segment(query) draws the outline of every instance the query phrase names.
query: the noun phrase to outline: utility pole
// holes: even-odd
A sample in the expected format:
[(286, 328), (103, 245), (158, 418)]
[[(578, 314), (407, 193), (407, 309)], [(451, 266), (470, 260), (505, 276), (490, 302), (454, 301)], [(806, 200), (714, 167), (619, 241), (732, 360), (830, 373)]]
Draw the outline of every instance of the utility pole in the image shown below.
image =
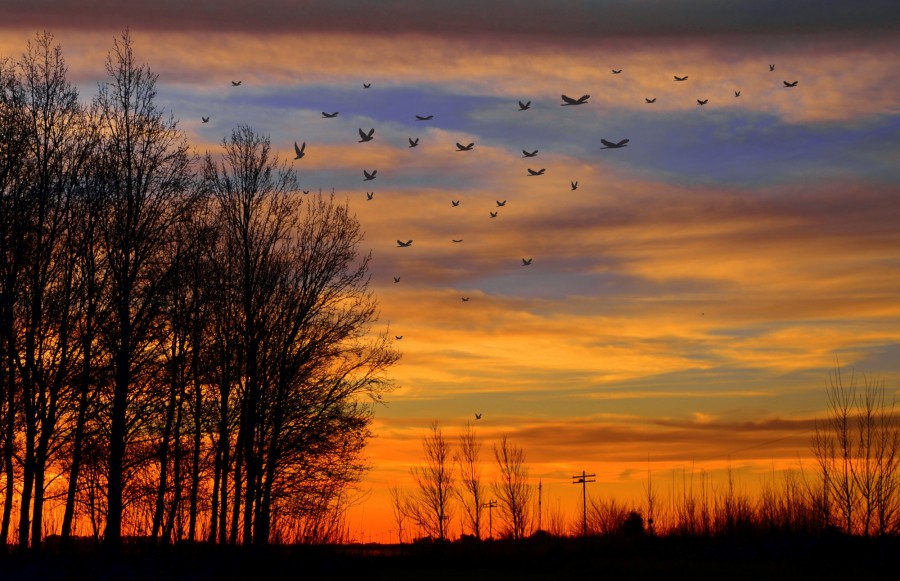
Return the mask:
[(491, 501), (481, 504), (482, 508), (489, 508), (489, 538), (493, 541), (492, 524), (492, 509), (498, 506), (496, 500), (489, 500)]
[(538, 531), (543, 531), (542, 524), (542, 481), (543, 480), (539, 479), (538, 492), (539, 492), (538, 503), (539, 510), (538, 511)]
[(596, 474), (587, 474), (583, 469), (581, 475), (573, 475), (573, 484), (581, 484), (583, 489), (583, 537), (587, 537), (586, 510), (586, 483), (592, 482), (590, 483), (596, 482), (595, 478)]

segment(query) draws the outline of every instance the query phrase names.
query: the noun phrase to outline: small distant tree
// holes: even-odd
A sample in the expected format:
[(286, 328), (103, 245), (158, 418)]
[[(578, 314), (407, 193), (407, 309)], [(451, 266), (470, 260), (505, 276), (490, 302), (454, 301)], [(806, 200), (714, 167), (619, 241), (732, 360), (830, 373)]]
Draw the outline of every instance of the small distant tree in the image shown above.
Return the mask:
[(459, 447), (454, 456), (455, 462), (459, 469), (460, 483), (458, 494), (463, 510), (464, 526), (468, 528), (476, 538), (481, 539), (481, 523), (482, 505), (484, 501), (484, 487), (481, 480), (481, 469), (480, 456), (481, 444), (477, 439), (471, 423), (467, 422), (459, 437)]
[(494, 445), (494, 453), (500, 473), (499, 481), (494, 483), (493, 488), (499, 502), (500, 513), (506, 522), (506, 528), (505, 535), (515, 539), (521, 539), (528, 535), (531, 522), (531, 514), (530, 510), (533, 490), (528, 483), (529, 470), (525, 463), (525, 451), (508, 441), (507, 435), (503, 435), (499, 446)]
[(900, 530), (900, 473), (897, 466), (900, 461), (900, 418), (897, 413), (894, 399), (886, 400), (884, 382), (879, 378), (864, 375), (861, 386), (852, 370), (848, 378), (839, 367), (829, 375), (827, 388), (828, 416), (825, 420), (817, 423), (811, 446), (821, 481), (821, 486), (809, 486), (809, 490), (818, 490), (821, 495), (820, 505), (824, 524), (838, 526), (848, 534), (875, 535), (891, 534)]
[(406, 500), (399, 486), (395, 484), (389, 488), (389, 492), (391, 500), (392, 513), (397, 530), (399, 544), (404, 544), (404, 538), (403, 534), (405, 529), (404, 525), (407, 519)]
[(429, 432), (423, 439), (423, 448), (425, 459), (425, 466), (411, 468), (411, 474), (418, 488), (407, 504), (407, 513), (416, 523), (425, 535), (442, 541), (446, 539), (447, 526), (451, 517), (452, 501), (454, 490), (451, 459), (451, 446), (444, 437), (438, 423), (433, 422)]

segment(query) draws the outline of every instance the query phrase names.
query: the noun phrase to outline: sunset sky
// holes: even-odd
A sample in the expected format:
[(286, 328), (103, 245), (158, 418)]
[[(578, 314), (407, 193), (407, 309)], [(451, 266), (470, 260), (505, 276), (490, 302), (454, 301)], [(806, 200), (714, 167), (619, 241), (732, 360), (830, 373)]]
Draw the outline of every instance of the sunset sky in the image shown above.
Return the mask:
[[(504, 434), (525, 450), (533, 481), (544, 483), (544, 501), (576, 515), (581, 494), (570, 477), (583, 469), (598, 474), (591, 495), (639, 498), (649, 468), (660, 487), (670, 486), (674, 472), (691, 469), (716, 474), (730, 465), (747, 489), (806, 455), (815, 418), (824, 414), (826, 381), (835, 364), (883, 379), (889, 395), (900, 393), (900, 14), (896, 1), (629, 0), (583, 1), (267, 0), (116, 2), (105, 0), (0, 0), (0, 56), (18, 57), (38, 31), (52, 31), (85, 102), (105, 79), (104, 60), (115, 36), (130, 27), (138, 58), (158, 74), (158, 104), (175, 117), (198, 153), (214, 151), (239, 123), (269, 136), (283, 158), (294, 159), (293, 144), (306, 142), (306, 155), (293, 163), (304, 190), (330, 192), (351, 205), (367, 235), (362, 250), (372, 252), (372, 287), (381, 305), (380, 330), (388, 326), (402, 354), (389, 404), (377, 408), (363, 501), (350, 512), (351, 533), (360, 540), (395, 540), (386, 487), (410, 485), (409, 468), (422, 463), (421, 439), (434, 420), (452, 441), (469, 421), (483, 442), (484, 478), (495, 475), (491, 446)], [(584, 105), (562, 107), (560, 95), (591, 96)], [(621, 149), (604, 149), (599, 139), (630, 141)], [(375, 128), (374, 141), (359, 144), (359, 129)], [(363, 183), (363, 170), (378, 170), (377, 179)], [(472, 151), (458, 152), (455, 143), (476, 143)]]

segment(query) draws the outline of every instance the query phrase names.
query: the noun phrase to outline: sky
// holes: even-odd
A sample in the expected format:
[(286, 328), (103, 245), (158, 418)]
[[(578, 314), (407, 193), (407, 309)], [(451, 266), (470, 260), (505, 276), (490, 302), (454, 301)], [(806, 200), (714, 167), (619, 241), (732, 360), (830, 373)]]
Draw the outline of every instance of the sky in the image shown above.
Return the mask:
[[(531, 479), (542, 483), (545, 504), (575, 515), (581, 498), (571, 476), (584, 470), (597, 475), (588, 492), (597, 497), (640, 498), (649, 475), (663, 489), (689, 470), (718, 476), (730, 468), (748, 489), (805, 459), (816, 420), (826, 414), (825, 386), (836, 365), (884, 382), (889, 397), (900, 391), (900, 10), (895, 2), (695, 0), (523, 1), (212, 1), (0, 0), (0, 56), (18, 56), (37, 31), (53, 32), (84, 100), (105, 80), (104, 59), (115, 37), (129, 27), (138, 58), (158, 74), (158, 103), (174, 116), (197, 152), (214, 151), (239, 123), (268, 135), (284, 159), (293, 160), (293, 144), (306, 142), (305, 157), (292, 162), (304, 190), (330, 192), (349, 203), (366, 233), (363, 250), (372, 252), (372, 286), (380, 305), (379, 325), (398, 337), (402, 358), (391, 374), (398, 387), (376, 411), (369, 472), (349, 517), (351, 536), (359, 540), (396, 540), (386, 487), (411, 485), (409, 469), (422, 463), (421, 439), (435, 420), (452, 442), (468, 421), (482, 441), (485, 480), (496, 473), (490, 448), (503, 435), (525, 451)], [(581, 106), (562, 106), (561, 94), (591, 97)], [(601, 140), (629, 140), (626, 147), (605, 150)], [(372, 128), (375, 139), (359, 144), (358, 130)], [(376, 180), (363, 183), (363, 171), (378, 169)], [(457, 151), (456, 142), (475, 144), (471, 151)]]

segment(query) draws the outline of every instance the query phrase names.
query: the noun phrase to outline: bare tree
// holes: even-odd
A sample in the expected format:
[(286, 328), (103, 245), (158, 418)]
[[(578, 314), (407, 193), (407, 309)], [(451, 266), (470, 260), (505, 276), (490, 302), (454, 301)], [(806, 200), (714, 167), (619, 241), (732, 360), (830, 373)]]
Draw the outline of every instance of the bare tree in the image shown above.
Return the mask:
[(508, 441), (507, 435), (503, 435), (499, 446), (494, 444), (494, 453), (500, 474), (499, 480), (493, 484), (494, 492), (499, 501), (501, 513), (506, 522), (506, 528), (505, 535), (515, 539), (524, 538), (529, 532), (531, 524), (531, 502), (533, 494), (533, 490), (528, 482), (529, 471), (525, 461), (525, 451)]
[[(100, 228), (103, 241), (111, 293), (112, 323), (105, 333), (114, 361), (114, 383), (109, 405), (108, 509), (105, 540), (112, 549), (119, 546), (122, 532), (124, 479), (133, 467), (125, 464), (127, 446), (131, 437), (146, 418), (131, 405), (140, 400), (145, 411), (151, 403), (137, 396), (134, 390), (145, 386), (159, 354), (159, 341), (156, 335), (162, 295), (179, 257), (174, 244), (173, 228), (196, 206), (191, 187), (193, 176), (187, 145), (173, 118), (166, 119), (154, 103), (157, 75), (136, 61), (129, 32), (125, 31), (115, 42), (105, 64), (110, 80), (100, 87), (96, 100), (103, 137), (100, 161), (104, 190), (106, 212)], [(139, 464), (144, 461), (139, 454), (134, 460)]]
[(455, 463), (459, 472), (460, 485), (457, 492), (463, 510), (464, 524), (476, 538), (481, 539), (481, 517), (483, 510), (482, 506), (484, 502), (484, 488), (481, 478), (481, 466), (480, 457), (481, 443), (477, 440), (475, 432), (468, 421), (459, 436), (459, 446), (454, 456)]
[(829, 415), (823, 422), (818, 422), (811, 446), (821, 480), (820, 489), (823, 497), (821, 504), (826, 525), (835, 524), (849, 534), (876, 535), (895, 533), (900, 527), (900, 473), (897, 468), (900, 457), (900, 419), (896, 411), (894, 400), (886, 400), (883, 380), (865, 375), (861, 386), (852, 370), (848, 378), (839, 366), (829, 377), (827, 388)]
[(389, 493), (391, 502), (392, 514), (397, 532), (399, 545), (404, 543), (404, 536), (405, 524), (408, 517), (406, 505), (407, 501), (398, 485), (394, 484), (389, 489)]
[(438, 423), (433, 422), (428, 434), (422, 438), (425, 466), (411, 468), (411, 474), (417, 488), (409, 500), (407, 513), (426, 536), (442, 541), (446, 539), (447, 528), (452, 514), (452, 500), (455, 490), (452, 472), (451, 455), (451, 446), (444, 437)]

